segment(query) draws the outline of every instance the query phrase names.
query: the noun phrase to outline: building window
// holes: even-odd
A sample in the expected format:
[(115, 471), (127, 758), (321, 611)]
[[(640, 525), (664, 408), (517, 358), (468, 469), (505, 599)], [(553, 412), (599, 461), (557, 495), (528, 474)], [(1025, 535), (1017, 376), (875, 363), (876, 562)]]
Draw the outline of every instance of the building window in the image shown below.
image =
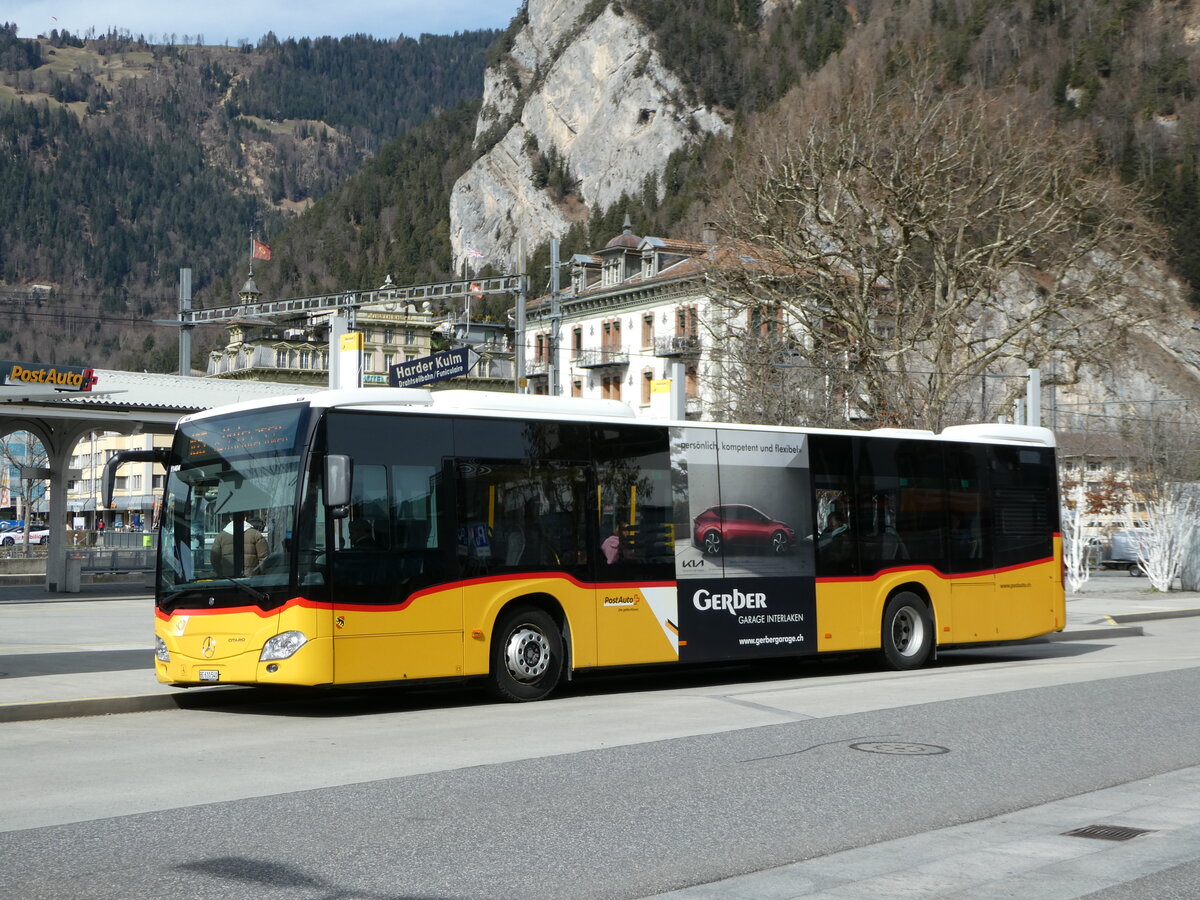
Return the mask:
[(658, 274), (657, 269), (657, 254), (652, 251), (650, 251), (643, 254), (642, 259), (642, 276), (645, 278), (651, 278)]
[(604, 376), (601, 381), (601, 393), (603, 398), (621, 400), (621, 376), (617, 375), (615, 376)]
[(413, 345), (416, 341), (415, 334), (414, 330), (410, 329), (405, 331), (404, 337), (404, 341), (406, 345)]
[(651, 401), (651, 391), (654, 374), (652, 369), (645, 369), (643, 373), (641, 389), (641, 404), (648, 405)]
[(779, 306), (758, 306), (751, 309), (749, 313), (749, 330), (753, 333), (765, 337), (778, 333), (781, 329)]
[(619, 319), (613, 319), (604, 322), (602, 326), (602, 350), (618, 350), (621, 346), (621, 324)]
[(653, 346), (654, 338), (654, 317), (653, 313), (648, 313), (643, 316), (642, 323), (642, 345), (644, 348)]
[(572, 380), (571, 397), (582, 397), (582, 379), (578, 378), (573, 378)]
[(306, 350), (302, 350), (300, 353), (300, 366), (302, 369), (306, 369), (310, 368), (311, 356), (310, 351)]
[(619, 258), (613, 258), (604, 261), (602, 272), (602, 284), (606, 286), (617, 285), (620, 281), (620, 276), (621, 272), (620, 265), (621, 262)]
[(685, 377), (685, 397), (693, 399), (699, 396), (699, 378), (697, 366), (691, 365), (686, 368)]
[(574, 355), (578, 356), (582, 350), (583, 334), (583, 330), (581, 326), (578, 326), (573, 329), (572, 336), (572, 347)]
[(677, 337), (696, 337), (698, 334), (698, 313), (696, 307), (692, 306), (684, 306), (678, 308), (676, 312), (676, 328), (675, 332)]
[(384, 366), (385, 370), (390, 372), (391, 367), (394, 365), (395, 357), (395, 353), (384, 353)]

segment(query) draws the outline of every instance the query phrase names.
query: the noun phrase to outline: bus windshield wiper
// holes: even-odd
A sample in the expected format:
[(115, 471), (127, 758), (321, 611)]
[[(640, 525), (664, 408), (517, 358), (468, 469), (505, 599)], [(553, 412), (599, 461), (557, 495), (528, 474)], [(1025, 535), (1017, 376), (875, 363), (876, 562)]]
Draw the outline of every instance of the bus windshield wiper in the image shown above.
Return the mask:
[(196, 586), (192, 586), (173, 591), (157, 599), (157, 605), (161, 608), (165, 608), (174, 600), (188, 593), (199, 590)]
[(269, 594), (258, 589), (247, 583), (228, 576), (218, 576), (223, 580), (228, 581), (252, 597), (261, 604), (269, 602), (271, 598)]
[[(218, 576), (218, 580), (227, 581), (262, 604), (270, 601), (270, 595), (246, 583), (234, 578), (226, 576)], [(184, 595), (205, 590), (205, 585), (201, 583), (194, 583), (188, 586), (178, 589), (165, 595), (158, 600), (159, 608), (165, 608), (174, 600)]]

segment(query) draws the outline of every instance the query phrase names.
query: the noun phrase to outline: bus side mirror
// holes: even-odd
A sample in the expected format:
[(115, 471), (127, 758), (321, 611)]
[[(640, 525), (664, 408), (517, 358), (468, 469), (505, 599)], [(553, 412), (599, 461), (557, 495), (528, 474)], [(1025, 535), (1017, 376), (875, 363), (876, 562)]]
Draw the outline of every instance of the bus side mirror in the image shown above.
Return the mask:
[(351, 458), (346, 454), (328, 454), (325, 458), (325, 502), (331, 518), (344, 518), (348, 513), (348, 508), (351, 498)]
[(104, 509), (111, 508), (115, 486), (116, 472), (121, 465), (127, 462), (146, 462), (157, 463), (167, 469), (171, 464), (171, 450), (167, 448), (154, 448), (146, 450), (125, 450), (115, 452), (106, 463), (102, 475), (102, 500)]

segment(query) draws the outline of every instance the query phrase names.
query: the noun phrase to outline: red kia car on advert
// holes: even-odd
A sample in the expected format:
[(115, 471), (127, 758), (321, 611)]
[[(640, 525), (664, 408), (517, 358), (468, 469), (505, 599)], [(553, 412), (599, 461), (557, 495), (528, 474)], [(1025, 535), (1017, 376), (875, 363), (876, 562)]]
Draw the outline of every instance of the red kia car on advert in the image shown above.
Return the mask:
[(790, 550), (795, 541), (794, 531), (787, 524), (771, 518), (752, 506), (741, 504), (727, 504), (709, 508), (694, 519), (693, 543), (709, 555), (716, 555), (723, 552), (726, 546), (768, 551), (775, 554), (783, 554)]

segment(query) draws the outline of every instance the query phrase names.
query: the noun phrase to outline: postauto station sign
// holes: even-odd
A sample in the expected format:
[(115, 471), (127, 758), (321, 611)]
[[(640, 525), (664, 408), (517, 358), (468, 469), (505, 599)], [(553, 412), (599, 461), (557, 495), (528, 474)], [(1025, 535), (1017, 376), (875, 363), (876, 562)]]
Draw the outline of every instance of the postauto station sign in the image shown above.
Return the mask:
[(91, 390), (98, 380), (92, 367), (50, 366), (8, 361), (0, 361), (0, 383), (7, 386), (22, 385), (44, 385), (60, 391), (86, 392)]

